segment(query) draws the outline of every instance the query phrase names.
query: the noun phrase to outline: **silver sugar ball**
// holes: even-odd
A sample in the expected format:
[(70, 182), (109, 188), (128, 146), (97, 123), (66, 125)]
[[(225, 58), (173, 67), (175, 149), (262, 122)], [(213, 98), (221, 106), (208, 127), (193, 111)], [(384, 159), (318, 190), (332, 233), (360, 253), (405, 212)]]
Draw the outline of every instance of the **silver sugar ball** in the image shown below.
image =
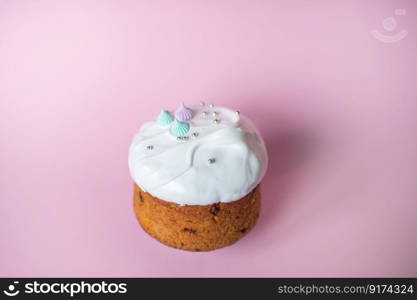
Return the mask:
[(215, 106), (212, 104), (210, 104), (209, 107), (212, 108)]
[(219, 119), (215, 119), (214, 118), (213, 123), (218, 124), (220, 123), (220, 120)]
[(178, 136), (177, 139), (179, 141), (185, 141), (189, 139), (189, 137), (187, 136)]
[(240, 111), (236, 111), (234, 112), (238, 115), (240, 115)]
[(211, 164), (215, 163), (216, 159), (214, 158), (209, 158), (208, 161), (209, 164)]
[(199, 133), (198, 132), (194, 132), (193, 134), (192, 132), (192, 137), (196, 138), (197, 136), (198, 138)]
[(215, 111), (212, 113), (213, 117), (215, 117), (219, 114), (217, 113), (219, 112)]

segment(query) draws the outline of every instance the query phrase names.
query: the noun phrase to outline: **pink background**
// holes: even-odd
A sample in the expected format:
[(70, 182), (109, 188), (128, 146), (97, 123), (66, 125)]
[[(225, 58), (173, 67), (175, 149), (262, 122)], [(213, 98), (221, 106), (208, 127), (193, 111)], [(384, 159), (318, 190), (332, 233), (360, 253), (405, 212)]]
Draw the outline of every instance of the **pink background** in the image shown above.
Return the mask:
[[(417, 276), (417, 130), (417, 31), (417, 1), (87, 1), (0, 1), (0, 276), (406, 276)], [(189, 253), (165, 247), (146, 235), (137, 224), (132, 209), (132, 182), (128, 174), (127, 153), (131, 139), (141, 123), (155, 117), (162, 106), (172, 109), (181, 101), (192, 104), (202, 100), (238, 109), (253, 119), (266, 141), (270, 157), (269, 169), (263, 184), (263, 208), (258, 225), (249, 235), (233, 246), (210, 253)], [(373, 28), (390, 35), (406, 28), (409, 36), (396, 43), (383, 43), (370, 36)], [(381, 21), (393, 15), (399, 25), (392, 34), (383, 30)], [(406, 8), (406, 16), (394, 16), (395, 8)]]

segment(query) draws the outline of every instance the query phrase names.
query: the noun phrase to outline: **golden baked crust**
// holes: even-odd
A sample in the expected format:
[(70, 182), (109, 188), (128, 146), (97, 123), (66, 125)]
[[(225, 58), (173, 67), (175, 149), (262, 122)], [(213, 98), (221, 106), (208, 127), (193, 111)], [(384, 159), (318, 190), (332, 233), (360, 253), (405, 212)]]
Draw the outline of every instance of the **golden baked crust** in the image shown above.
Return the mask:
[(162, 200), (155, 197), (148, 193), (143, 191), (135, 184), (134, 191), (134, 209), (138, 220), (143, 229), (150, 235), (164, 244), (172, 247), (190, 251), (208, 251), (231, 245), (252, 229), (256, 222), (259, 215), (261, 197), (259, 184), (249, 194), (239, 200), (227, 203), (218, 203), (211, 205), (187, 205), (181, 206), (175, 203)]

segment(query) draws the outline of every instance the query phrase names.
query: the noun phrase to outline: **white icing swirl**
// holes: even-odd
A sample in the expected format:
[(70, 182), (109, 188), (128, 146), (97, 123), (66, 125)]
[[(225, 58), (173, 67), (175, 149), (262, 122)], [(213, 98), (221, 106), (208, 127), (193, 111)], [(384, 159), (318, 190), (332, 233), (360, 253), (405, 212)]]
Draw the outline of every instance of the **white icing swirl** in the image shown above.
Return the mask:
[(238, 113), (229, 109), (221, 107), (198, 106), (193, 108), (194, 118), (189, 121), (191, 126), (186, 138), (179, 139), (171, 135), (169, 131), (170, 125), (160, 125), (156, 121), (145, 123), (134, 138), (129, 151), (129, 166), (132, 178), (141, 189), (160, 199), (183, 205), (207, 205), (219, 202), (229, 202), (237, 200), (248, 194), (261, 180), (265, 174), (268, 160), (265, 145), (256, 128), (250, 120)]

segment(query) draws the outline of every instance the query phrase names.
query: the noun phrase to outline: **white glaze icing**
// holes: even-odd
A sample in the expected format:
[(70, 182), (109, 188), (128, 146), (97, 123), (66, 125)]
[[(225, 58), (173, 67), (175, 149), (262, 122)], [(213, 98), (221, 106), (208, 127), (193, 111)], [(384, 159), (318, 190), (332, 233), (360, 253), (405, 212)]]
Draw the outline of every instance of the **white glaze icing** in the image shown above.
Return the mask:
[[(260, 182), (266, 171), (268, 158), (264, 142), (256, 128), (250, 120), (238, 113), (224, 107), (200, 105), (192, 108), (195, 116), (188, 122), (191, 126), (186, 139), (179, 140), (170, 134), (169, 129), (171, 125), (161, 125), (154, 121), (143, 124), (133, 140), (129, 152), (129, 167), (132, 178), (141, 189), (160, 199), (183, 205), (207, 205), (219, 202), (232, 202), (245, 196)], [(215, 119), (220, 120), (216, 124)]]

